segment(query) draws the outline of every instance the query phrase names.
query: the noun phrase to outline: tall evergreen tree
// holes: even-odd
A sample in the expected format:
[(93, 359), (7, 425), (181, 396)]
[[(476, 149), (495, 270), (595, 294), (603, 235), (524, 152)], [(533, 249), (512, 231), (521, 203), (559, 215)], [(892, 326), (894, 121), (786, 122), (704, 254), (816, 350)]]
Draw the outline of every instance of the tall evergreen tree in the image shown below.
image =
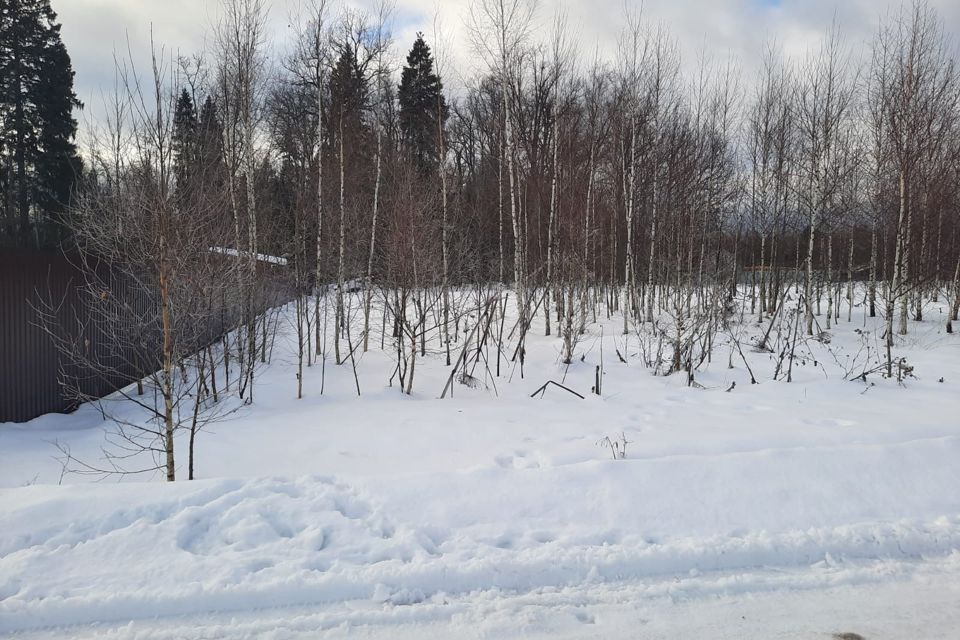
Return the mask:
[(190, 93), (184, 88), (177, 101), (174, 114), (172, 143), (173, 141), (174, 167), (178, 193), (184, 195), (189, 194), (191, 181), (196, 178), (198, 159), (199, 135), (199, 126), (196, 110)]
[(434, 62), (431, 51), (424, 39), (422, 33), (418, 33), (417, 37), (408, 55), (402, 73), (398, 94), (400, 108), (399, 119), (404, 145), (422, 172), (432, 172), (439, 161), (439, 133), (448, 116), (448, 110), (444, 96), (441, 80), (434, 70)]
[[(369, 81), (358, 60), (356, 50), (349, 43), (344, 44), (330, 76), (330, 90), (331, 102), (329, 124), (330, 133), (329, 140), (339, 140), (341, 129), (346, 145), (355, 146), (364, 140), (366, 131), (365, 114), (369, 106)], [(358, 152), (359, 147), (352, 150)]]
[(5, 191), (1, 198), (5, 222), (2, 229), (10, 242), (46, 244), (62, 240), (63, 233), (62, 218), (72, 190), (82, 172), (74, 141), (77, 125), (72, 112), (81, 106), (73, 91), (74, 74), (69, 56), (61, 40), (57, 17), (48, 0), (1, 0), (0, 5), (0, 171), (3, 175), (0, 185)]
[(223, 128), (216, 103), (212, 96), (207, 96), (200, 110), (197, 126), (197, 147), (196, 152), (200, 170), (208, 186), (213, 189), (220, 189), (226, 179), (226, 169), (223, 152)]
[(208, 96), (205, 100), (199, 114), (198, 126), (199, 148), (198, 152), (205, 164), (217, 162), (222, 162), (222, 139), (223, 131), (217, 106), (212, 96)]
[(328, 121), (326, 139), (335, 161), (331, 166), (339, 166), (339, 155), (343, 151), (344, 186), (353, 202), (357, 202), (359, 194), (368, 192), (361, 185), (369, 182), (371, 171), (371, 158), (375, 145), (370, 124), (370, 80), (358, 57), (358, 51), (349, 43), (344, 43), (330, 73), (329, 87), (330, 103), (326, 114)]

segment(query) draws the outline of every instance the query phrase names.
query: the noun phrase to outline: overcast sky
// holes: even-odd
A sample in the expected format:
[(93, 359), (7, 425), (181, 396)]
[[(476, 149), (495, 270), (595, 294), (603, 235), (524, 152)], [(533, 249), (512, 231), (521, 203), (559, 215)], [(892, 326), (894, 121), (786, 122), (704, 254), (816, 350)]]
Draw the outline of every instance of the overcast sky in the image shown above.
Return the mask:
[[(733, 57), (739, 60), (747, 85), (756, 68), (766, 42), (774, 38), (790, 55), (800, 55), (816, 45), (835, 17), (853, 53), (863, 51), (882, 17), (900, 7), (900, 0), (644, 0), (643, 13), (649, 21), (665, 23), (680, 43), (685, 67), (690, 70), (701, 53), (720, 61)], [(87, 117), (95, 114), (114, 81), (114, 54), (126, 57), (128, 38), (135, 62), (142, 67), (148, 54), (151, 24), (156, 42), (184, 55), (200, 52), (209, 46), (210, 30), (218, 17), (222, 0), (51, 0), (62, 24), (62, 33), (76, 72), (75, 88), (80, 99), (88, 104)], [(423, 31), (430, 40), (436, 15), (449, 44), (445, 47), (449, 63), (445, 83), (455, 90), (478, 67), (467, 37), (469, 0), (396, 0), (392, 29), (395, 38), (394, 55), (399, 59), (409, 47), (417, 31)], [(592, 59), (595, 50), (611, 57), (626, 6), (639, 9), (642, 0), (540, 0), (537, 11), (538, 34), (548, 35), (555, 13), (562, 8), (585, 60)], [(292, 38), (291, 22), (299, 0), (269, 0), (272, 49), (282, 52)], [(960, 36), (960, 0), (931, 0), (955, 38)], [(373, 0), (352, 0), (339, 5), (372, 6)]]

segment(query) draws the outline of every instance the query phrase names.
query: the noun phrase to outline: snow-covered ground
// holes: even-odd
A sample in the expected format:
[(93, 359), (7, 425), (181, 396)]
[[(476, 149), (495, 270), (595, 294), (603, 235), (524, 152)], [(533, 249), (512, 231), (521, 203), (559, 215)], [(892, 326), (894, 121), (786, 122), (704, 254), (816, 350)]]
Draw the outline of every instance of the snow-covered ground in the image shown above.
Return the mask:
[[(181, 638), (450, 637), (816, 638), (849, 631), (867, 638), (955, 638), (960, 624), (960, 337), (943, 333), (943, 303), (932, 303), (896, 349), (915, 369), (903, 384), (872, 375), (866, 383), (844, 380), (844, 371), (865, 361), (863, 346), (878, 344), (874, 323), (858, 307), (850, 324), (844, 308), (829, 345), (811, 341), (799, 354), (792, 383), (771, 381), (776, 356), (747, 348), (765, 328), (748, 319), (739, 333), (756, 386), (724, 337), (692, 388), (684, 375), (654, 376), (642, 366), (638, 336), (623, 337), (620, 317), (590, 325), (569, 368), (559, 362), (560, 339), (544, 337), (539, 317), (528, 338), (524, 375), (504, 362), (503, 375), (480, 389), (456, 385), (453, 398), (439, 399), (449, 371), (439, 350), (418, 362), (412, 398), (388, 385), (394, 355), (375, 349), (358, 357), (359, 398), (351, 366), (326, 363), (324, 395), (320, 395), (321, 366), (305, 371), (303, 400), (296, 400), (294, 327), (283, 321), (271, 365), (260, 373), (255, 402), (197, 436), (197, 481), (166, 484), (158, 477), (88, 478), (62, 472), (55, 441), (83, 461), (98, 462), (107, 426), (94, 405), (20, 425), (0, 424), (0, 558), (0, 633), (28, 637)], [(627, 459), (615, 461), (599, 441), (625, 434)], [(549, 379), (566, 384), (585, 400), (552, 386), (541, 399), (529, 396)], [(604, 370), (602, 397), (590, 394), (601, 353)], [(177, 443), (185, 466), (185, 440)]]

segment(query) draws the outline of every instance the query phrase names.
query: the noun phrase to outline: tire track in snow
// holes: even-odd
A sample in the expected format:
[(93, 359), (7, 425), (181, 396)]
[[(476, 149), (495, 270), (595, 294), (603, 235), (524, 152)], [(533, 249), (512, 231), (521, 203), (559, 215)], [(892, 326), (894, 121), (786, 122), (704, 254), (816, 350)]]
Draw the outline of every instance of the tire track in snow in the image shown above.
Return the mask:
[[(0, 561), (0, 631), (9, 632), (48, 627), (281, 607), (329, 605), (357, 600), (407, 606), (482, 591), (518, 593), (588, 584), (606, 585), (629, 581), (663, 581), (678, 576), (688, 580), (703, 574), (730, 575), (715, 584), (737, 590), (738, 577), (764, 567), (813, 568), (793, 582), (777, 582), (782, 587), (816, 588), (864, 577), (842, 571), (849, 564), (877, 559), (911, 560), (949, 556), (960, 546), (960, 514), (895, 522), (868, 522), (777, 532), (743, 530), (715, 536), (657, 536), (629, 530), (607, 532), (576, 526), (520, 531), (495, 524), (461, 528), (444, 528), (387, 514), (368, 494), (334, 478), (266, 479), (210, 482), (187, 496), (154, 500), (137, 496), (137, 487), (112, 488), (106, 493), (120, 493), (135, 504), (114, 510), (98, 499), (99, 488), (90, 489), (81, 511), (63, 533), (54, 533), (60, 515), (47, 513), (49, 534), (7, 545)], [(13, 527), (31, 528), (19, 517), (41, 515), (35, 507), (11, 513)], [(72, 501), (85, 494), (70, 491)]]

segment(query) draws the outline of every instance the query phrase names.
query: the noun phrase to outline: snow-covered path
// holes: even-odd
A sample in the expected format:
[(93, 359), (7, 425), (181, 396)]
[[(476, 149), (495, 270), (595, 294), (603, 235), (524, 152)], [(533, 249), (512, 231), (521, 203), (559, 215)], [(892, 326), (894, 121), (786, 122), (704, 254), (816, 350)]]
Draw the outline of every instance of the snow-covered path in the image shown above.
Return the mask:
[[(875, 377), (875, 386), (842, 380), (841, 364), (855, 358), (866, 340), (848, 324), (837, 328), (831, 345), (813, 344), (790, 384), (769, 381), (773, 364), (767, 353), (748, 353), (759, 385), (721, 356), (696, 378), (704, 388), (687, 387), (681, 377), (654, 377), (637, 362), (636, 346), (601, 337), (598, 326), (580, 343), (584, 359), (567, 368), (556, 362), (556, 340), (531, 335), (524, 378), (498, 378), (496, 391), (457, 386), (454, 399), (438, 400), (448, 370), (437, 355), (418, 363), (417, 394), (410, 399), (388, 387), (390, 355), (371, 350), (357, 366), (364, 394), (357, 399), (351, 370), (328, 365), (325, 394), (318, 393), (318, 366), (307, 371), (305, 399), (294, 400), (290, 351), (282, 347), (259, 380), (259, 401), (199, 435), (197, 482), (77, 482), (85, 478), (68, 474), (62, 487), (52, 440), (67, 445), (79, 459), (97, 460), (105, 426), (95, 408), (0, 428), (0, 512), (0, 636), (143, 638), (483, 637), (722, 638), (830, 637), (832, 633), (855, 632), (867, 638), (950, 638), (960, 623), (960, 341), (930, 322), (915, 326), (902, 348), (918, 375), (903, 386)], [(587, 397), (583, 400), (554, 389), (544, 400), (529, 395), (547, 379), (561, 380)], [(597, 441), (623, 433), (630, 442), (626, 460), (614, 460)], [(601, 351), (605, 362), (604, 396), (588, 394)]]
[(292, 639), (341, 638), (448, 640), (452, 638), (614, 639), (673, 640), (680, 638), (708, 638), (712, 640), (771, 639), (836, 639), (836, 634), (853, 633), (871, 640), (900, 640), (907, 638), (954, 640), (960, 624), (960, 560), (955, 555), (943, 562), (882, 561), (863, 564), (844, 563), (843, 568), (759, 569), (745, 573), (595, 583), (517, 593), (494, 589), (459, 595), (443, 594), (409, 606), (365, 600), (268, 608), (255, 605), (242, 610), (108, 622), (62, 628), (41, 628), (16, 634), (17, 638), (35, 640), (97, 638), (101, 639), (178, 640), (185, 638), (250, 639)]
[[(948, 437), (853, 449), (847, 446), (593, 462), (542, 468), (493, 467), (462, 472), (356, 478), (317, 477), (212, 480), (180, 484), (29, 487), (4, 492), (4, 533), (0, 561), (0, 631), (22, 631), (47, 626), (68, 626), (67, 635), (81, 632), (89, 625), (141, 624), (157, 617), (207, 616), (206, 625), (252, 609), (300, 607), (316, 630), (357, 621), (451, 625), (493, 606), (506, 626), (541, 611), (529, 630), (547, 633), (554, 614), (590, 618), (594, 609), (638, 598), (643, 601), (705, 599), (833, 588), (879, 588), (892, 580), (908, 593), (924, 575), (957, 588), (944, 590), (943, 597), (960, 596), (960, 513), (956, 513), (954, 493), (923, 491), (923, 487), (960, 487), (960, 438)], [(265, 613), (276, 622), (286, 613)]]

